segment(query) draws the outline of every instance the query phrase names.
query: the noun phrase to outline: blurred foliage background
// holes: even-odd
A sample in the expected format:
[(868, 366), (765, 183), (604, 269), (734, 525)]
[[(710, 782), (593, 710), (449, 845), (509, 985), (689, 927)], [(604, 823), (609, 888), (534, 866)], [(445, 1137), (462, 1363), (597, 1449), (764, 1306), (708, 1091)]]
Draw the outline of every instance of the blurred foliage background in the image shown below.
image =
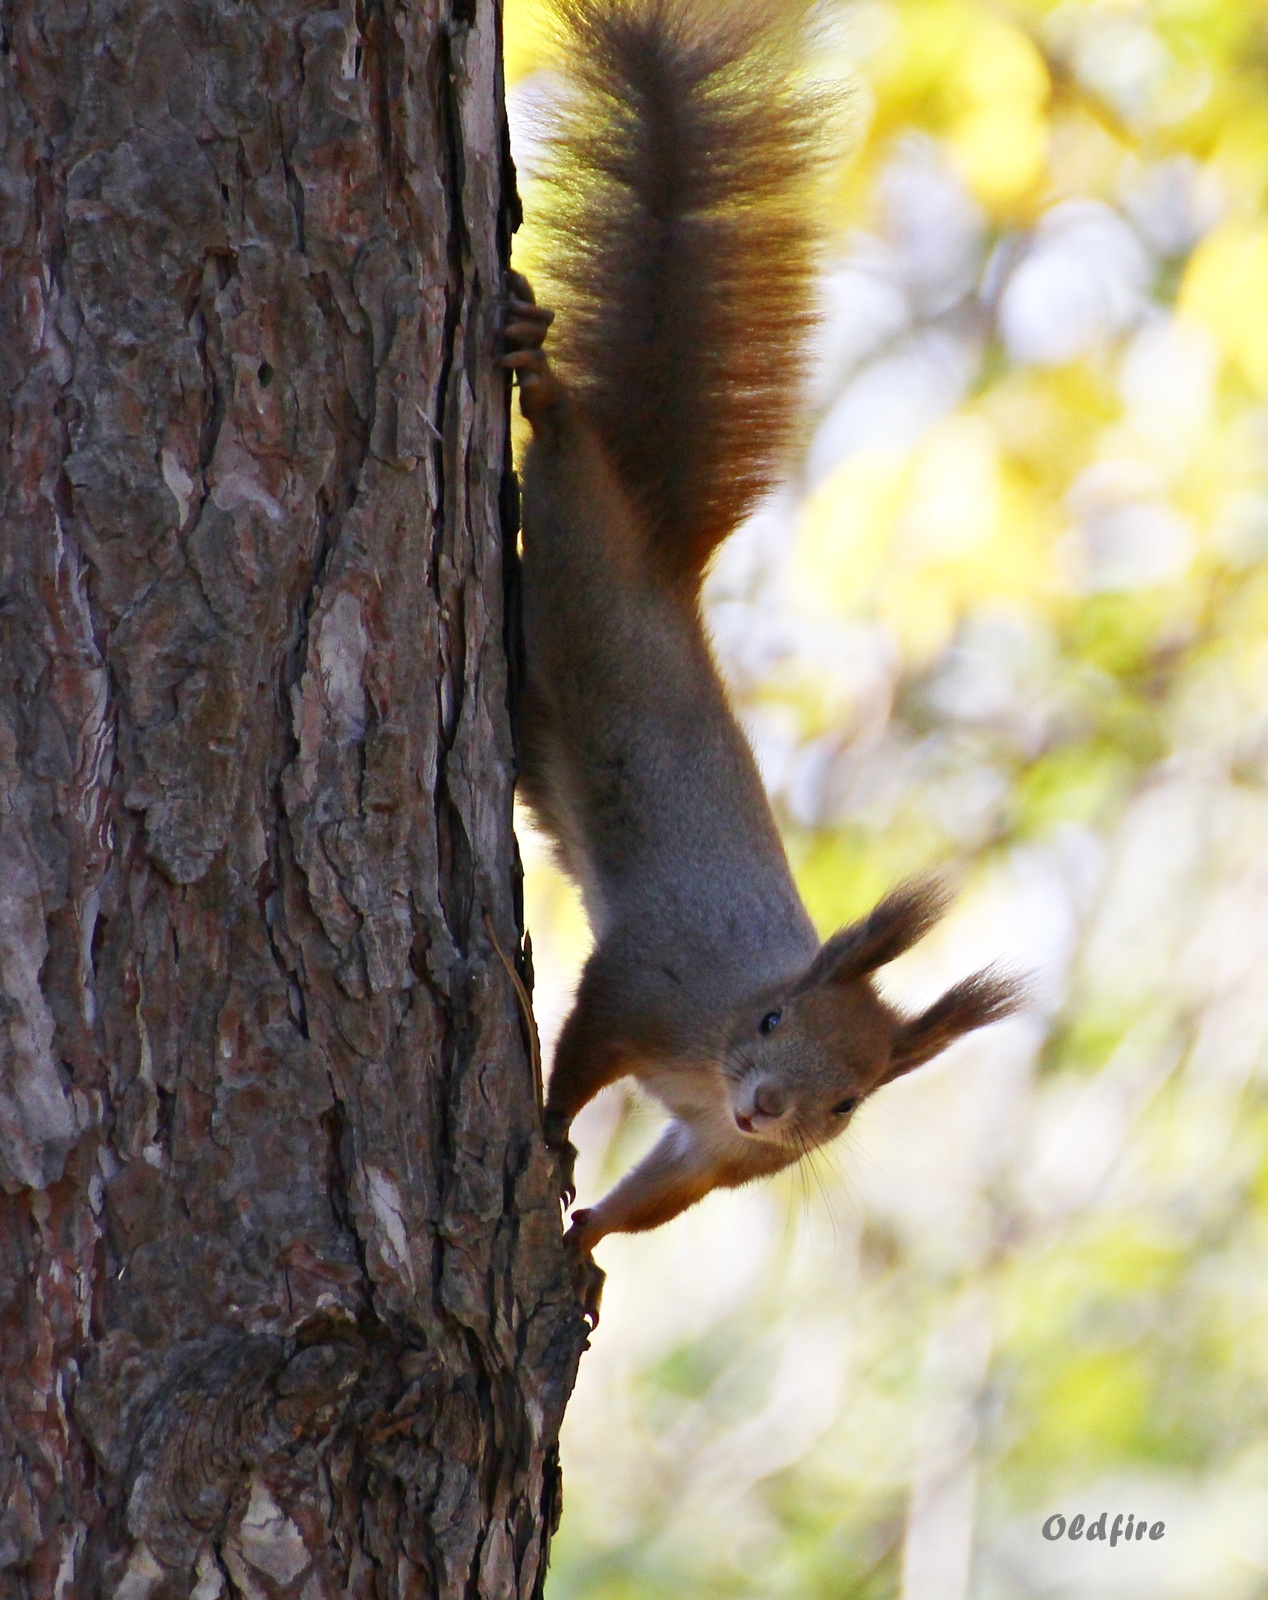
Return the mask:
[[(826, 934), (904, 875), (952, 865), (965, 890), (945, 928), (885, 975), (893, 994), (911, 1004), (996, 957), (1036, 972), (1036, 1006), (880, 1094), (813, 1170), (709, 1201), (656, 1234), (605, 1240), (606, 1307), (564, 1427), (565, 1503), (549, 1600), (714, 1597), (1237, 1600), (1268, 1594), (1268, 219), (1268, 7), (1263, 0), (861, 0), (820, 9), (818, 70), (850, 85), (809, 427), (786, 488), (723, 550), (707, 594), (716, 651), (760, 760), (807, 903)], [(529, 829), (523, 836), (541, 1021), (548, 1049), (587, 946), (578, 902)], [(507, 0), (511, 121), (530, 224), (516, 249), (531, 265), (532, 167), (555, 64), (537, 0)], [(578, 1123), (581, 1201), (599, 1194), (654, 1137), (655, 1114), (618, 1086)], [(1165, 1521), (1163, 1539), (1117, 1547), (1042, 1538), (1045, 1517), (1105, 1511)]]

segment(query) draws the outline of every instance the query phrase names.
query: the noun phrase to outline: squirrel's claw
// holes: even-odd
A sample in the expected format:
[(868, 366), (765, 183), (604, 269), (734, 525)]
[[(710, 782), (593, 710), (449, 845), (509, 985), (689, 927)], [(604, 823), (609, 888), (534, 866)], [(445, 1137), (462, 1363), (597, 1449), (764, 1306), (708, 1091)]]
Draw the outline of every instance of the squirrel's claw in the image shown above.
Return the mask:
[(583, 1311), (592, 1331), (599, 1325), (602, 1294), (606, 1275), (590, 1257), (574, 1257), (573, 1282), (577, 1288)]
[(576, 1195), (574, 1178), (577, 1150), (568, 1137), (569, 1124), (556, 1113), (546, 1111), (543, 1130), (547, 1147), (555, 1157), (558, 1164), (561, 1201), (565, 1210), (570, 1208)]
[(562, 1144), (553, 1147), (559, 1165), (560, 1177), (560, 1192), (561, 1202), (565, 1210), (570, 1209), (576, 1197), (574, 1176), (577, 1153), (576, 1147), (569, 1141), (565, 1140)]

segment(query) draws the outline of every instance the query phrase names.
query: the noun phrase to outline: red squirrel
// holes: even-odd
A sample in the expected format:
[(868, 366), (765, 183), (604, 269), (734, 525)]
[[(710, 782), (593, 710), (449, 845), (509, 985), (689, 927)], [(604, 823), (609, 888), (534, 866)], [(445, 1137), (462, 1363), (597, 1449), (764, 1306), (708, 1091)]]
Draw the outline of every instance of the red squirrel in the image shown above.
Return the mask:
[(963, 979), (920, 1015), (904, 1016), (877, 994), (870, 975), (918, 941), (944, 908), (937, 887), (901, 887), (863, 920), (820, 943), (796, 887), (750, 748), (731, 711), (704, 633), (699, 592), (709, 557), (770, 486), (793, 427), (812, 309), (818, 242), (809, 196), (826, 153), (821, 103), (800, 90), (787, 28), (755, 9), (709, 0), (561, 0), (570, 91), (546, 180), (548, 253), (561, 316), (549, 361), (542, 347), (552, 320), (520, 274), (510, 274), (504, 364), (515, 372), (532, 437), (523, 466), (523, 614), (527, 674), (521, 705), (521, 790), (583, 896), (595, 943), (556, 1049), (545, 1109), (545, 1138), (559, 1156), (565, 1205), (573, 1201), (571, 1123), (602, 1087), (631, 1074), (669, 1110), (671, 1121), (653, 1150), (597, 1205), (573, 1212), (567, 1240), (584, 1257), (604, 1234), (655, 1228), (710, 1192), (774, 1173), (839, 1134), (865, 1096), (1017, 1006), (1017, 983), (992, 970)]

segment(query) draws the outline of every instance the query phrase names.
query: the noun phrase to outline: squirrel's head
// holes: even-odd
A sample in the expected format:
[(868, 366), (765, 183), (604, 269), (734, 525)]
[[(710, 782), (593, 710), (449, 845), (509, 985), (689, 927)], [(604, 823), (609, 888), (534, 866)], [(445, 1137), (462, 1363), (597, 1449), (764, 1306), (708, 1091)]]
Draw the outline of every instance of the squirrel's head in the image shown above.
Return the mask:
[(946, 909), (946, 895), (937, 886), (905, 887), (890, 895), (864, 920), (835, 934), (824, 944), (806, 972), (783, 992), (761, 996), (734, 1029), (724, 1066), (735, 1123), (746, 1136), (804, 1151), (835, 1137), (867, 1094), (935, 1057), (961, 1035), (1012, 1013), (1024, 997), (1018, 980), (989, 970), (960, 981), (920, 1015), (905, 1017), (878, 996), (870, 975), (916, 943)]

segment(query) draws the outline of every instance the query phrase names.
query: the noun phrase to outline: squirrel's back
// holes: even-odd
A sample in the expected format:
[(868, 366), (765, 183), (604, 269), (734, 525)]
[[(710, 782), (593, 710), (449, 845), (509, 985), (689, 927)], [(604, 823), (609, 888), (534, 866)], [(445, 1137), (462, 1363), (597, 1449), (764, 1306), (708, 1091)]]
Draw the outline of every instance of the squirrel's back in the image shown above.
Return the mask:
[(806, 330), (810, 322), (817, 242), (812, 195), (826, 147), (821, 100), (795, 81), (797, 57), (778, 14), (726, 0), (556, 0), (568, 37), (565, 59), (570, 92), (545, 176), (544, 235), (550, 299), (560, 313), (551, 350), (572, 393), (582, 403), (646, 526), (657, 564), (667, 581), (693, 591), (712, 552), (769, 486), (780, 465), (801, 396)]

